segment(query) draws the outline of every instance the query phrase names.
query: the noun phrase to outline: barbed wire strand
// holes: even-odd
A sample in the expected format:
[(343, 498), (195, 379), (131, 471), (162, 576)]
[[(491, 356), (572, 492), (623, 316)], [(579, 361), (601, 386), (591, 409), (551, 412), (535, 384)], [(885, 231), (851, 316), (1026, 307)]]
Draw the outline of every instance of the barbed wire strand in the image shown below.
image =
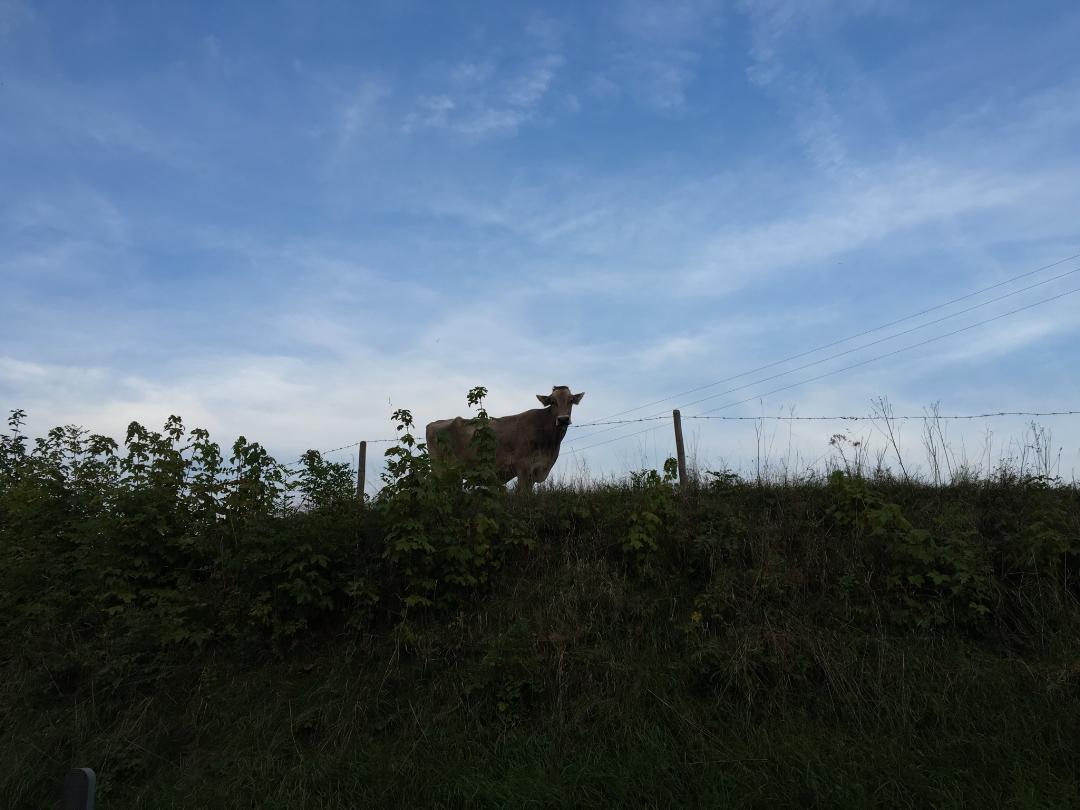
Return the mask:
[[(352, 443), (331, 449), (327, 450), (316, 451), (322, 456), (359, 446), (363, 442), (357, 441)], [(364, 440), (367, 444), (388, 443), (396, 442), (397, 438), (390, 438), (388, 439), (382, 439)], [(302, 457), (294, 461), (280, 466), (291, 467), (303, 463), (304, 458)]]
[[(685, 418), (698, 417), (759, 399), (856, 368), (956, 335), (1018, 313), (1065, 297), (1080, 292), (1080, 288), (1075, 288), (997, 315), (931, 338), (827, 372), (741, 400), (723, 405)], [(660, 429), (664, 425), (660, 425), (632, 433), (619, 436), (583, 447), (576, 448), (570, 447), (571, 451), (576, 453), (640, 435)]]
[(842, 421), (907, 420), (934, 419), (939, 420), (967, 420), (1011, 416), (1038, 417), (1080, 415), (1080, 410), (1070, 410), (1066, 411), (1004, 411), (959, 415), (946, 415), (930, 413), (924, 413), (920, 415), (902, 415), (886, 414), (855, 416), (844, 415), (840, 416), (757, 416), (730, 416), (698, 415), (681, 417), (686, 419), (737, 421), (751, 421), (765, 419), (784, 421)]
[[(741, 421), (773, 420), (792, 421), (836, 421), (849, 420), (853, 421), (879, 419), (881, 416), (863, 416), (847, 415), (825, 416), (793, 416), (771, 415), (752, 416), (682, 415), (682, 420), (708, 420)], [(1074, 411), (1050, 411), (1046, 412), (1022, 411), (1003, 411), (964, 415), (937, 415), (933, 418), (944, 419), (973, 419), (1003, 416), (1049, 416), (1080, 415), (1080, 410)], [(637, 419), (617, 420), (606, 422), (589, 423), (593, 425), (626, 424), (641, 423), (649, 421), (671, 420), (670, 413), (662, 416), (643, 417)], [(927, 418), (928, 414), (920, 415), (891, 415), (888, 419), (907, 420)]]
[(1065, 264), (1065, 262), (1080, 258), (1080, 253), (1052, 262), (1047, 265), (1015, 275), (1010, 278), (982, 288), (970, 293), (953, 298), (933, 306), (874, 327), (838, 340), (834, 340), (817, 347), (783, 357), (777, 361), (746, 370), (740, 373), (693, 388), (634, 407), (621, 410), (614, 414), (609, 414), (601, 419), (609, 419), (633, 413), (638, 410), (674, 400), (681, 396), (686, 396), (749, 375), (795, 360), (848, 342), (896, 325), (919, 318), (923, 315), (952, 306), (957, 303), (998, 288)]
[[(714, 393), (685, 404), (680, 407), (688, 407), (738, 391), (825, 363), (935, 325), (1058, 280), (1079, 272), (1080, 266), (1066, 272), (999, 296), (939, 318), (843, 351), (779, 372), (770, 376)], [(609, 432), (615, 428), (608, 428), (603, 430), (572, 438), (567, 446)], [(709, 385), (700, 387), (676, 396), (680, 396), (707, 388), (728, 380), (732, 380), (753, 372), (746, 372)], [(753, 370), (756, 371), (771, 367), (795, 358), (790, 358)], [(579, 427), (589, 427), (596, 423), (585, 423)], [(656, 413), (652, 417), (662, 417), (664, 414)]]

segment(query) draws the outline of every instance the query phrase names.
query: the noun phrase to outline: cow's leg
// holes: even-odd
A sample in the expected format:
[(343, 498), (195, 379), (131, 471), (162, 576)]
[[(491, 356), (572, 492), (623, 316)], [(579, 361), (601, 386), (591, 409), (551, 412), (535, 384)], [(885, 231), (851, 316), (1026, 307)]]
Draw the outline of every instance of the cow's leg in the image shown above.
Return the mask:
[(532, 493), (534, 481), (530, 468), (520, 469), (516, 478), (515, 493)]
[(533, 491), (533, 487), (537, 484), (543, 483), (547, 479), (552, 466), (541, 463), (532, 463), (523, 468), (518, 476), (519, 488), (524, 484), (524, 491)]

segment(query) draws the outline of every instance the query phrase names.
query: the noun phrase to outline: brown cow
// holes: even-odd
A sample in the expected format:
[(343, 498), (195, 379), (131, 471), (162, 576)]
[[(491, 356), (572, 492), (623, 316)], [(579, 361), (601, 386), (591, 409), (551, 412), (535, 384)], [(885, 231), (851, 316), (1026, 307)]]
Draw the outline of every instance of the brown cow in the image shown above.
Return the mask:
[[(533, 484), (544, 482), (558, 457), (561, 442), (571, 422), (571, 408), (582, 400), (584, 393), (572, 394), (568, 386), (554, 386), (550, 395), (537, 395), (537, 399), (546, 407), (508, 416), (493, 418), (489, 421), (496, 437), (496, 471), (501, 481), (505, 483), (516, 477), (518, 489), (530, 490)], [(440, 460), (450, 456), (464, 463), (471, 459), (474, 452), (470, 445), (476, 426), (476, 420), (458, 418), (435, 421), (426, 426), (427, 449), (434, 467), (438, 469)]]

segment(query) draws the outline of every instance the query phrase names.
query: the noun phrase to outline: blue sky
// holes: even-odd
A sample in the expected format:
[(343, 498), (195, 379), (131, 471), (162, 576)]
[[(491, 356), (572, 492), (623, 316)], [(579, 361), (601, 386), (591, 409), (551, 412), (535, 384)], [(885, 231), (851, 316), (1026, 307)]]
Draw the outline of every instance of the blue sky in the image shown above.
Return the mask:
[[(390, 435), (389, 411), (409, 406), (421, 422), (466, 412), (463, 394), (475, 384), (488, 386), (492, 413), (518, 412), (556, 383), (587, 391), (576, 421), (596, 419), (805, 351), (1080, 252), (1080, 10), (1072, 3), (901, 3), (888, 0), (559, 4), (374, 2), (82, 3), (0, 1), (0, 404), (28, 409), (35, 429), (71, 422), (117, 434), (133, 418), (158, 426), (171, 412), (229, 442), (241, 432), (286, 460), (302, 451)], [(726, 411), (742, 415), (868, 413), (871, 398), (884, 395), (909, 414), (936, 400), (952, 413), (1080, 407), (1080, 293), (914, 350)], [(560, 462), (560, 470), (609, 473), (660, 461), (670, 450), (666, 430), (613, 442)], [(819, 374), (1079, 286), (1079, 274), (814, 369)], [(752, 425), (690, 422), (694, 445), (708, 463), (745, 464), (757, 445)], [(1080, 423), (1050, 420), (1066, 472), (1080, 468)], [(790, 440), (807, 459), (827, 451), (831, 426), (799, 422)], [(987, 424), (954, 427), (957, 444), (977, 445)], [(810, 371), (740, 392), (739, 399), (809, 376)], [(999, 436), (1021, 435), (1022, 419), (991, 425)]]

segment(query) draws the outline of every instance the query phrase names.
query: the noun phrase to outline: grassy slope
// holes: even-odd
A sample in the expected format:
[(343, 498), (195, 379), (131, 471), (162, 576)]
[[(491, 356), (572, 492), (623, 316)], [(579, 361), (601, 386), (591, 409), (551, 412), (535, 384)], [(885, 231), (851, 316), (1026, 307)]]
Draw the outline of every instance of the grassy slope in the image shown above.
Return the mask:
[[(649, 807), (1080, 806), (1080, 619), (1067, 565), (1059, 587), (1023, 567), (993, 578), (987, 619), (967, 621), (947, 604), (944, 623), (896, 622), (868, 533), (838, 531), (825, 488), (742, 487), (704, 494), (659, 534), (660, 550), (647, 556), (624, 549), (626, 515), (652, 507), (642, 494), (625, 489), (543, 494), (522, 506), (538, 546), (513, 558), (488, 589), (447, 610), (411, 617), (406, 631), (384, 616), (366, 630), (344, 630), (332, 616), (289, 650), (255, 638), (161, 657), (159, 669), (113, 683), (53, 677), (28, 644), (1, 662), (0, 799), (5, 807), (49, 807), (66, 767), (87, 764), (100, 772), (99, 806), (106, 810), (140, 807)], [(894, 487), (886, 494), (916, 526), (975, 538), (1003, 531), (1000, 520), (1031, 526), (1027, 492)], [(1076, 490), (1057, 490), (1051, 497), (1076, 542), (1080, 512)]]

